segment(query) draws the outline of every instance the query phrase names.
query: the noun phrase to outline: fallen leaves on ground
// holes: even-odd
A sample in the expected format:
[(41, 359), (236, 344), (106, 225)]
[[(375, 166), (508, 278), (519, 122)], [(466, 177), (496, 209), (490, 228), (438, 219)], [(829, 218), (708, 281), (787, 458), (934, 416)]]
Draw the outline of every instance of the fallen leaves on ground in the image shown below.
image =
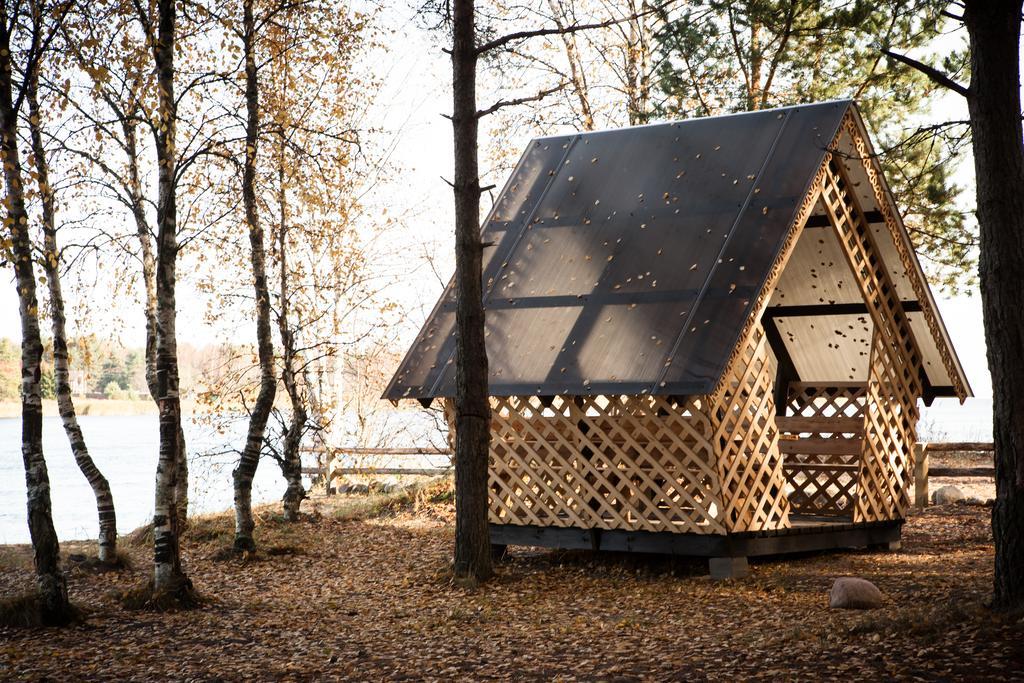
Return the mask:
[[(507, 679), (632, 681), (645, 680), (826, 679), (933, 679), (1010, 680), (1024, 676), (1024, 619), (992, 613), (983, 605), (991, 590), (992, 547), (987, 508), (957, 505), (932, 509), (907, 521), (902, 551), (829, 553), (753, 562), (749, 579), (711, 582), (701, 561), (514, 548), (492, 582), (473, 590), (454, 588), (448, 578), (453, 533), (450, 500), (428, 501), (411, 509), (373, 503), (375, 516), (350, 518), (353, 503), (341, 496), (306, 504), (318, 510), (301, 523), (285, 524), (264, 511), (256, 536), (264, 551), (246, 558), (216, 559), (230, 540), (230, 516), (194, 521), (185, 546), (186, 567), (198, 590), (212, 602), (200, 610), (162, 614), (124, 611), (116, 602), (116, 591), (146, 578), (149, 550), (144, 546), (127, 547), (136, 569), (106, 574), (71, 573), (71, 598), (90, 612), (85, 624), (63, 629), (0, 629), (0, 679), (271, 679), (452, 680)], [(887, 598), (884, 608), (866, 612), (829, 610), (827, 592), (835, 576), (863, 576), (878, 585)], [(6, 594), (23, 590), (32, 581), (27, 549), (7, 549), (0, 557), (0, 589)]]

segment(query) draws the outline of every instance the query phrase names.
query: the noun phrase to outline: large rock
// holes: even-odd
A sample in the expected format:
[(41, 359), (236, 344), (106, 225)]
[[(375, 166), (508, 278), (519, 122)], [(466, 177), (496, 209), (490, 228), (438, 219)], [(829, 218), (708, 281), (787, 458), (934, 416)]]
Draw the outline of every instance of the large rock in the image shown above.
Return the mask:
[(964, 500), (966, 497), (965, 493), (959, 488), (951, 485), (947, 485), (940, 488), (935, 491), (933, 497), (934, 504), (938, 505), (942, 505), (954, 503)]
[(849, 609), (870, 609), (880, 607), (883, 601), (883, 596), (880, 590), (872, 583), (864, 579), (852, 577), (842, 577), (835, 580), (829, 595), (829, 604), (830, 608)]

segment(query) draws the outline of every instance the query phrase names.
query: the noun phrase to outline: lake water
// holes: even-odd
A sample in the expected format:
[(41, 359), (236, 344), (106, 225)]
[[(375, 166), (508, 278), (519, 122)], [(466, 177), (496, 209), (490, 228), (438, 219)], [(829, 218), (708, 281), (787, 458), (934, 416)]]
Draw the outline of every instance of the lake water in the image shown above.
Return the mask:
[[(92, 456), (110, 482), (118, 516), (118, 530), (123, 534), (148, 522), (152, 518), (155, 471), (158, 449), (156, 415), (136, 416), (84, 416), (79, 419)], [(190, 462), (190, 510), (194, 515), (230, 509), (233, 496), (231, 473), (238, 456), (224, 453), (225, 446), (240, 446), (246, 424), (244, 420), (234, 421), (222, 434), (188, 419), (184, 425)], [(94, 538), (98, 530), (93, 494), (73, 459), (59, 417), (44, 418), (44, 449), (49, 467), (55, 528), (61, 540)], [(26, 522), (24, 473), (20, 449), (20, 419), (0, 419), (0, 543), (26, 543), (30, 541)], [(925, 441), (991, 441), (991, 399), (969, 399), (963, 407), (953, 399), (938, 399), (931, 408), (923, 409), (918, 438)], [(392, 446), (409, 446), (439, 443), (436, 425), (419, 412), (394, 412), (381, 419), (372, 441)], [(275, 461), (264, 459), (260, 464), (253, 487), (253, 502), (279, 501), (285, 486)], [(436, 459), (419, 462), (403, 461), (406, 467), (436, 467), (444, 464)], [(360, 464), (386, 467), (398, 464), (382, 461)]]
[[(119, 533), (126, 533), (150, 521), (153, 513), (155, 471), (158, 454), (157, 415), (135, 416), (83, 416), (79, 419), (91, 456), (110, 483), (115, 502)], [(44, 420), (43, 443), (50, 477), (54, 523), (60, 540), (94, 538), (99, 530), (92, 491), (73, 459), (60, 418), (47, 416)], [(233, 496), (231, 473), (238, 456), (222, 453), (226, 445), (238, 447), (243, 441), (245, 421), (237, 421), (222, 434), (186, 418), (184, 425), (190, 464), (190, 514), (217, 512), (231, 507)], [(26, 543), (30, 541), (26, 518), (26, 500), (24, 472), (20, 447), (21, 429), (20, 419), (0, 419), (0, 543)], [(286, 486), (275, 461), (264, 459), (259, 466), (253, 487), (253, 502), (278, 501)]]

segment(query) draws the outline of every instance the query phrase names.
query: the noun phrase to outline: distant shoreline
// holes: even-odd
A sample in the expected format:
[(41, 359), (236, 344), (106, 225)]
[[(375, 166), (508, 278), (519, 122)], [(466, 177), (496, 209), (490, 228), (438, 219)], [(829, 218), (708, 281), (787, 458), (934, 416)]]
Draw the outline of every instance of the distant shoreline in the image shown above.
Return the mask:
[[(158, 411), (154, 402), (148, 399), (142, 400), (100, 399), (74, 398), (76, 411), (79, 416), (122, 416), (157, 415)], [(21, 414), (21, 406), (19, 402), (11, 401), (1, 401), (0, 406), (0, 419), (9, 418), (18, 418)], [(56, 400), (52, 399), (43, 399), (43, 411), (44, 417), (55, 417), (59, 415)], [(195, 402), (191, 400), (182, 400), (182, 412), (186, 415), (191, 415), (195, 413)]]

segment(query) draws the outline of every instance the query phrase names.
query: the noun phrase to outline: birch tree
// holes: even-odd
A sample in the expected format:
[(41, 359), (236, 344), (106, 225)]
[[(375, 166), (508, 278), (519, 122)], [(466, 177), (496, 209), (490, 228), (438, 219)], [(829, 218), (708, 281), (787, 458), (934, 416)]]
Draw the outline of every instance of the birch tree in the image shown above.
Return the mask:
[[(272, 258), (276, 261), (276, 321), (280, 348), (279, 373), (287, 403), (276, 411), (280, 437), (268, 452), (277, 462), (287, 485), (281, 503), (286, 520), (297, 520), (306, 492), (302, 482), (301, 448), (305, 434), (324, 431), (324, 411), (316, 388), (308, 383), (309, 369), (332, 359), (337, 352), (337, 324), (355, 304), (367, 302), (365, 260), (353, 220), (358, 205), (360, 132), (358, 116), (371, 85), (355, 72), (355, 60), (368, 38), (367, 17), (357, 13), (345, 14), (326, 4), (313, 3), (300, 10), (290, 7), (282, 11), (267, 35), (270, 65), (265, 106), (271, 123), (268, 165), (273, 174), (267, 187), (274, 202), (275, 222)], [(321, 65), (321, 55), (333, 45), (333, 56)]]
[(28, 521), (34, 554), (34, 563), (41, 619), (48, 624), (63, 624), (71, 618), (66, 579), (60, 567), (59, 546), (52, 519), (49, 477), (42, 442), (42, 404), (40, 392), (40, 370), (43, 347), (40, 332), (33, 248), (26, 204), (26, 183), (19, 148), (19, 117), (27, 95), (29, 78), (49, 46), (54, 34), (53, 27), (63, 19), (67, 7), (41, 5), (36, 3), (0, 2), (0, 143), (6, 192), (3, 249), (5, 258), (14, 264), (21, 326), (21, 400), (22, 450), (26, 484)]
[[(93, 202), (100, 196), (126, 209), (134, 226), (133, 240), (107, 225), (95, 227), (139, 265), (143, 293), (142, 305), (146, 334), (146, 384), (151, 398), (159, 405), (157, 377), (157, 341), (158, 319), (155, 234), (151, 210), (157, 205), (147, 197), (146, 182), (150, 164), (149, 150), (139, 133), (149, 130), (156, 134), (161, 125), (156, 112), (156, 73), (149, 64), (151, 57), (145, 25), (139, 19), (142, 8), (130, 0), (79, 6), (74, 24), (64, 29), (68, 66), (63, 83), (56, 79), (48, 84), (50, 91), (61, 100), (71, 119), (84, 125), (59, 141), (61, 149), (79, 159), (77, 172), (83, 185), (96, 194), (79, 197)], [(178, 439), (178, 469), (175, 498), (179, 521), (186, 523), (188, 506), (188, 465), (183, 432)], [(180, 186), (183, 167), (180, 161), (190, 150), (176, 150), (179, 160), (173, 181)], [(70, 89), (64, 83), (84, 82), (87, 97)]]
[[(327, 411), (313, 379), (336, 355), (337, 325), (362, 297), (369, 276), (363, 272), (362, 237), (352, 221), (365, 168), (359, 127), (373, 77), (355, 73), (355, 63), (371, 33), (367, 17), (333, 3), (313, 1), (296, 6), (289, 2), (269, 1), (212, 10), (237, 54), (240, 86), (228, 95), (240, 103), (235, 127), (224, 131), (220, 160), (229, 172), (223, 176), (242, 198), (240, 210), (219, 230), (218, 259), (227, 259), (248, 279), (226, 277), (222, 268), (203, 280), (202, 288), (214, 301), (212, 317), (222, 324), (236, 317), (236, 306), (223, 306), (226, 301), (244, 301), (256, 311), (256, 340), (251, 354), (245, 346), (238, 347), (238, 368), (219, 377), (204, 397), (215, 407), (231, 400), (248, 413), (247, 438), (235, 471), (237, 549), (252, 549), (251, 484), (260, 456), (276, 459), (286, 483), (282, 504), (286, 519), (297, 519), (305, 491), (302, 482), (300, 450), (305, 436), (324, 432)], [(241, 244), (240, 233), (223, 230), (229, 225), (244, 225), (249, 244)], [(264, 328), (260, 310), (264, 301), (267, 324)], [(253, 234), (260, 234), (260, 248), (254, 248)], [(266, 409), (274, 424), (261, 414)]]
[(568, 85), (561, 100), (553, 99), (554, 105), (571, 106), (568, 112), (554, 116), (555, 122), (571, 121), (583, 130), (591, 131), (601, 127), (643, 124), (649, 119), (653, 107), (652, 96), (657, 80), (655, 51), (657, 33), (663, 29), (668, 11), (683, 3), (668, 1), (654, 4), (648, 0), (628, 0), (624, 3), (605, 0), (547, 0), (552, 19), (560, 27), (565, 28), (593, 17), (614, 17), (619, 20), (602, 29), (583, 32), (564, 32), (554, 38), (564, 47), (564, 60), (539, 60), (527, 52), (523, 56), (531, 60), (537, 68), (565, 81)]
[(42, 131), (44, 116), (39, 99), (39, 74), (44, 62), (39, 60), (28, 76), (26, 95), (31, 146), (40, 203), (43, 238), (43, 252), (40, 260), (48, 289), (53, 340), (54, 390), (63, 427), (76, 463), (92, 489), (96, 502), (99, 526), (98, 559), (101, 564), (114, 565), (117, 559), (116, 547), (117, 539), (116, 516), (113, 498), (109, 484), (91, 457), (78, 421), (70, 381), (70, 365), (64, 299), (61, 284), (61, 251), (58, 244), (55, 198)]
[[(259, 72), (257, 64), (257, 42), (259, 35), (254, 8), (254, 0), (243, 0), (241, 38), (243, 46), (243, 65), (245, 80), (244, 96), (246, 113), (242, 178), (242, 192), (246, 225), (248, 229), (256, 315), (256, 336), (260, 373), (259, 391), (251, 410), (245, 445), (233, 474), (235, 517), (235, 532), (234, 547), (236, 551), (250, 551), (256, 549), (253, 537), (254, 524), (251, 506), (252, 483), (262, 452), (265, 432), (277, 389), (277, 380), (271, 326), (271, 308), (265, 261), (264, 235), (257, 196), (257, 160), (261, 134), (260, 125)], [(262, 27), (272, 19), (272, 13), (259, 19)]]
[(156, 102), (154, 140), (157, 162), (157, 231), (155, 269), (156, 291), (156, 383), (159, 411), (159, 455), (156, 474), (154, 513), (154, 564), (153, 587), (154, 595), (185, 596), (192, 586), (181, 564), (178, 495), (180, 470), (180, 455), (183, 451), (177, 355), (176, 320), (176, 268), (178, 252), (176, 131), (178, 123), (175, 89), (175, 49), (177, 14), (175, 0), (156, 0), (155, 5), (148, 8), (136, 1), (137, 18), (145, 33), (156, 73)]

